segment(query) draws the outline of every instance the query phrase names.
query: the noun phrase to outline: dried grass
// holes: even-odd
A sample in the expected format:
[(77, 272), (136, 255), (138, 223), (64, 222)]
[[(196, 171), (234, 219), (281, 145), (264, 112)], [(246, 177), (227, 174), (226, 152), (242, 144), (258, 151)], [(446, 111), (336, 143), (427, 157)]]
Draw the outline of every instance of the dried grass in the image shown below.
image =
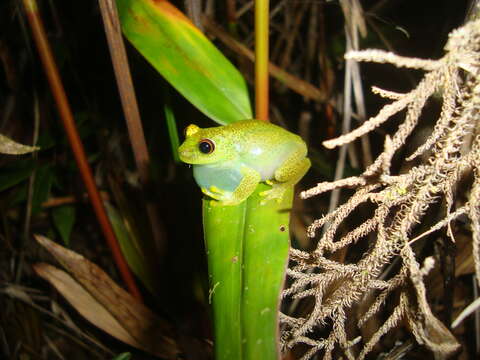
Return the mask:
[[(336, 350), (348, 359), (363, 359), (388, 331), (406, 324), (417, 342), (427, 347), (439, 358), (445, 358), (457, 350), (459, 345), (453, 335), (433, 314), (427, 299), (424, 277), (436, 265), (432, 257), (425, 258), (422, 267), (412, 246), (413, 232), (416, 225), (429, 223), (425, 216), (433, 205), (445, 202), (443, 220), (431, 226), (433, 230), (448, 225), (463, 213), (470, 217), (476, 276), (480, 279), (480, 137), (475, 133), (480, 120), (480, 20), (468, 23), (450, 34), (443, 58), (435, 60), (402, 57), (378, 50), (350, 51), (345, 58), (361, 61), (391, 64), (395, 66), (425, 70), (425, 76), (412, 91), (402, 94), (376, 88), (372, 91), (393, 102), (384, 106), (379, 113), (351, 132), (323, 143), (328, 148), (337, 147), (351, 142), (380, 126), (395, 114), (404, 111), (405, 117), (395, 134), (385, 139), (384, 150), (360, 176), (329, 182), (323, 182), (301, 194), (304, 199), (344, 186), (356, 189), (354, 195), (342, 205), (320, 219), (314, 221), (309, 228), (309, 235), (313, 238), (320, 228), (325, 227), (315, 250), (310, 253), (298, 250), (291, 251), (291, 266), (287, 273), (291, 283), (283, 294), (286, 299), (312, 299), (313, 305), (309, 313), (300, 317), (282, 314), (281, 319), (283, 325), (282, 344), (287, 349), (303, 343), (308, 348), (302, 359), (312, 358), (316, 354), (323, 354), (323, 359), (331, 359)], [(403, 174), (391, 175), (392, 158), (403, 147), (418, 124), (422, 110), (430, 97), (441, 93), (442, 109), (431, 135), (407, 160), (420, 157), (420, 164)], [(345, 249), (364, 238), (371, 242), (358, 261), (348, 264), (329, 259), (329, 255), (341, 249)], [(340, 230), (350, 215), (363, 204), (369, 204), (374, 207), (373, 215), (351, 231), (342, 234)], [(369, 338), (359, 338), (350, 330), (353, 322), (358, 332), (381, 309), (386, 319)], [(465, 191), (467, 200), (460, 206), (454, 201), (456, 186), (464, 173), (471, 173), (473, 177), (472, 187)], [(359, 319), (347, 316), (354, 306), (372, 298), (372, 293), (377, 294)], [(383, 270), (397, 258), (399, 265), (395, 271), (386, 277)], [(393, 294), (395, 304), (385, 309), (385, 300)], [(452, 231), (446, 232), (454, 242)]]

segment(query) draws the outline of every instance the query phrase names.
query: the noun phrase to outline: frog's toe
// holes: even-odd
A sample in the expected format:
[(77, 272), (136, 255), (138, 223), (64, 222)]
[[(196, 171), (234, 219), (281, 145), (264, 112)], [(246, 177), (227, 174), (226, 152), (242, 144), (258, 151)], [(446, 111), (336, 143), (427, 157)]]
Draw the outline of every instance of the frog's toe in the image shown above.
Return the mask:
[(223, 190), (215, 186), (211, 186), (209, 190), (212, 193), (220, 195), (224, 195), (226, 192)]
[(266, 194), (268, 194), (270, 190), (265, 190), (267, 191), (263, 191), (258, 194), (263, 197), (266, 196), (268, 195)]
[(201, 187), (201, 189), (202, 193), (208, 196), (211, 196), (212, 194), (207, 188)]
[(231, 194), (227, 191), (224, 191), (214, 186), (209, 187), (211, 188), (201, 188), (201, 191), (206, 195), (217, 201), (222, 201), (229, 198), (229, 194)]
[(214, 199), (218, 198), (218, 194), (217, 196), (216, 194), (211, 192), (209, 189), (205, 188), (201, 188), (202, 193)]
[(277, 185), (268, 190), (260, 192), (259, 195), (263, 197), (265, 197), (264, 198), (261, 203), (262, 204), (263, 204), (270, 200), (277, 200), (275, 201), (280, 202), (282, 201), (285, 190), (282, 186)]

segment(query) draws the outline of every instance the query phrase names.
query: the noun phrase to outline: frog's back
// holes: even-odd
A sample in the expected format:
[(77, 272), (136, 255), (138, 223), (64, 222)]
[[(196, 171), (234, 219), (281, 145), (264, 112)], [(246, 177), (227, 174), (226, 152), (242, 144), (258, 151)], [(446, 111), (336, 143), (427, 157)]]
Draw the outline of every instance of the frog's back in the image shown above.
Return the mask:
[(242, 150), (248, 152), (248, 149), (254, 147), (258, 147), (260, 142), (264, 148), (274, 148), (285, 143), (295, 142), (304, 145), (303, 141), (299, 136), (288, 131), (281, 127), (268, 122), (254, 119), (250, 120), (245, 120), (236, 122), (228, 126), (232, 128), (233, 133), (237, 134), (237, 139), (241, 140)]
[(236, 144), (237, 150), (241, 157), (243, 163), (256, 170), (261, 174), (262, 180), (271, 179), (276, 169), (281, 166), (291, 153), (298, 152), (303, 153), (304, 157), (307, 152), (306, 145), (300, 137), (276, 125), (258, 120), (246, 120), (237, 122), (231, 125), (235, 130), (238, 135)]

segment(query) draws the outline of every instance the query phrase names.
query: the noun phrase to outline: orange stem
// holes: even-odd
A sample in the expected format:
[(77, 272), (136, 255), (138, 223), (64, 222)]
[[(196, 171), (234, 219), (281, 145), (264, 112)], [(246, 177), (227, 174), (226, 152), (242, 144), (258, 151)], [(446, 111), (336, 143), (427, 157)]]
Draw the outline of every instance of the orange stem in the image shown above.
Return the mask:
[(112, 253), (114, 260), (127, 287), (132, 295), (141, 301), (141, 295), (137, 287), (134, 279), (123, 256), (102, 202), (99, 192), (97, 188), (79, 135), (76, 126), (61, 80), (49, 43), (46, 36), (43, 24), (38, 11), (36, 0), (23, 0), (26, 13), (43, 67), (47, 77), (56, 105), (58, 111), (77, 164), (98, 221)]

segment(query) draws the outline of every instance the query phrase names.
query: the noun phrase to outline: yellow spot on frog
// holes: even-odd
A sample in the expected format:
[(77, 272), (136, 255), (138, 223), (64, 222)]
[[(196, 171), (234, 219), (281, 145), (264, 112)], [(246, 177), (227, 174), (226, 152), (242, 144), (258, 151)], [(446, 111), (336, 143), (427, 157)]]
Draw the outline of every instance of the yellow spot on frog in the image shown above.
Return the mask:
[(189, 137), (193, 135), (199, 131), (200, 129), (199, 127), (193, 124), (191, 124), (186, 128), (185, 133), (186, 136)]

